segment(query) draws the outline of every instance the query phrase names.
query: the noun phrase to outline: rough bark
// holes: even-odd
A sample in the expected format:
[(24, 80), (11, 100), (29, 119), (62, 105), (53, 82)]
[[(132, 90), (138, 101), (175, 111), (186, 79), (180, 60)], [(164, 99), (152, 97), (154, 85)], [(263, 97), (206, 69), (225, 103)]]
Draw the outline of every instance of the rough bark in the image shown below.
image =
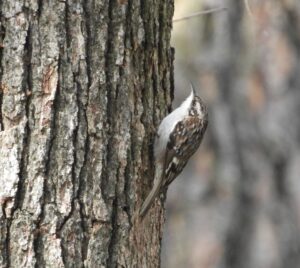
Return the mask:
[(0, 95), (0, 235), (0, 267), (159, 267), (163, 217), (162, 202), (157, 202), (149, 217), (142, 223), (134, 215), (151, 187), (153, 170), (152, 143), (156, 127), (160, 120), (169, 111), (172, 95), (172, 70), (173, 54), (169, 44), (173, 10), (173, 1), (136, 1), (108, 0), (71, 1), (3, 0), (1, 4), (0, 51), (1, 64), (0, 73), (1, 86)]

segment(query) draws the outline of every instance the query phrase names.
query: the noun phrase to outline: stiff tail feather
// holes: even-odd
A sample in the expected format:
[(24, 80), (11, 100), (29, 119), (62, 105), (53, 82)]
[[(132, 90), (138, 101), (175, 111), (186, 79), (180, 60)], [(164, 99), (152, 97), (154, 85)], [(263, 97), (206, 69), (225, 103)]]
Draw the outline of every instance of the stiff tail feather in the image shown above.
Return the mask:
[(154, 184), (151, 191), (148, 195), (143, 204), (139, 212), (139, 215), (142, 219), (145, 216), (153, 203), (154, 200), (160, 192), (164, 180), (166, 164), (168, 157), (169, 152), (167, 150), (164, 157), (163, 165), (162, 165), (158, 163), (156, 165), (155, 173), (155, 177)]
[(140, 210), (139, 215), (142, 218), (146, 215), (154, 200), (156, 198), (160, 191), (162, 181), (161, 179), (156, 182), (156, 183), (153, 187), (151, 191), (145, 200)]

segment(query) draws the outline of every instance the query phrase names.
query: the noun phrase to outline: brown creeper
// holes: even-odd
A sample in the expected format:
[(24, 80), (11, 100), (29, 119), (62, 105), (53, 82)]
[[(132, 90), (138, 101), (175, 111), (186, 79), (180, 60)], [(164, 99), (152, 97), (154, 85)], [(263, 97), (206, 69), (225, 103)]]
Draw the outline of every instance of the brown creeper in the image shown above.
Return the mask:
[(139, 215), (143, 218), (151, 206), (154, 200), (159, 193), (166, 191), (168, 186), (181, 172), (187, 163), (189, 159), (196, 151), (200, 145), (208, 123), (208, 116), (206, 107), (200, 98), (195, 95), (194, 87), (191, 85), (192, 92), (187, 99), (176, 109), (162, 120), (158, 130), (154, 145), (155, 163), (155, 175), (153, 188), (145, 200), (140, 210)]

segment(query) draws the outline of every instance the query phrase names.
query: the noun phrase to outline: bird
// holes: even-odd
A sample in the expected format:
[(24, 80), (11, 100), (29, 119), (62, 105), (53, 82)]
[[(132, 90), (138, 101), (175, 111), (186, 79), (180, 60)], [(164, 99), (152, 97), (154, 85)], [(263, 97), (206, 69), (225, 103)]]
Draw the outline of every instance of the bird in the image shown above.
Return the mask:
[(190, 95), (183, 101), (181, 105), (165, 117), (161, 122), (158, 128), (155, 139), (154, 144), (155, 170), (153, 187), (143, 203), (139, 211), (139, 217), (144, 218), (157, 196), (161, 193), (165, 193), (167, 190), (170, 184), (183, 170), (191, 156), (196, 152), (200, 145), (208, 124), (208, 114), (206, 106), (200, 97), (196, 95), (195, 89), (192, 83), (190, 84), (191, 90)]

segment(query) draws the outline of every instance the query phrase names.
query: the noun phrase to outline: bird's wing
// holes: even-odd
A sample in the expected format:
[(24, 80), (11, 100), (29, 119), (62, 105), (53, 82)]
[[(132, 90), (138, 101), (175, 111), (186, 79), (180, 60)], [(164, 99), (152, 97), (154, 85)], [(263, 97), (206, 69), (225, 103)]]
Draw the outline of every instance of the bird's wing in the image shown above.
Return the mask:
[(198, 148), (201, 142), (201, 138), (198, 137), (203, 135), (203, 131), (201, 125), (202, 120), (197, 117), (191, 117), (188, 117), (182, 121), (178, 122), (170, 136), (169, 143), (168, 141), (167, 148), (168, 156), (166, 160), (166, 165), (165, 174), (166, 178), (163, 186), (166, 187), (178, 176), (186, 165), (188, 161), (191, 156)]

